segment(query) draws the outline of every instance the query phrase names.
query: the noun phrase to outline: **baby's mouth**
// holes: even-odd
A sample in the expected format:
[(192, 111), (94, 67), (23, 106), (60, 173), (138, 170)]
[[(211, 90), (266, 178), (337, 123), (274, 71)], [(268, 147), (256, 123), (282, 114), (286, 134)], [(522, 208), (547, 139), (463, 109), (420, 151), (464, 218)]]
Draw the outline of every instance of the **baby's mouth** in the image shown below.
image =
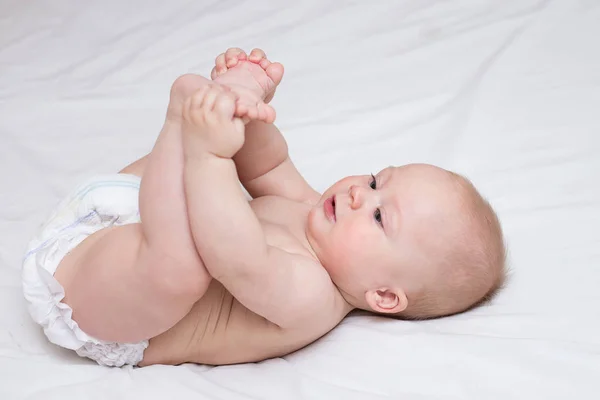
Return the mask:
[(335, 196), (333, 196), (328, 199), (325, 202), (323, 207), (324, 207), (325, 216), (330, 220), (333, 222), (336, 222), (336, 217), (335, 200)]
[(334, 221), (336, 218), (336, 203), (335, 194), (332, 198), (332, 203), (333, 211)]

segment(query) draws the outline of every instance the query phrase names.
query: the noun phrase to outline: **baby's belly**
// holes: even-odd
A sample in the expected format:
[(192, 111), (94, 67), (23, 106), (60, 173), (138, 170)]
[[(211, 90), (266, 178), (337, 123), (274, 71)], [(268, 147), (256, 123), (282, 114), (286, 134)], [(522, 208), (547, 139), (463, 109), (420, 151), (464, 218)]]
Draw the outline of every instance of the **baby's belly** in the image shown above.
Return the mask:
[(317, 326), (302, 332), (285, 332), (273, 324), (242, 306), (220, 283), (214, 280), (207, 292), (201, 300), (197, 302), (185, 318), (168, 331), (150, 340), (149, 346), (146, 350), (140, 366), (156, 364), (171, 364), (175, 365), (189, 362), (201, 364), (220, 365), (259, 361), (288, 354), (305, 346), (320, 337), (325, 332), (319, 333)]

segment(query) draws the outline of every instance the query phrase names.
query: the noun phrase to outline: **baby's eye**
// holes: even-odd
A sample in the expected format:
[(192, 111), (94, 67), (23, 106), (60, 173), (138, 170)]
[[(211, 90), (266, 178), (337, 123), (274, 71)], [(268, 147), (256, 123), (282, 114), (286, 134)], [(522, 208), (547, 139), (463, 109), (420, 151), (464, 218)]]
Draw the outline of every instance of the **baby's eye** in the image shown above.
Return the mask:
[(383, 226), (382, 221), (382, 219), (380, 209), (376, 209), (374, 213), (374, 218), (379, 225)]
[(371, 183), (370, 181), (369, 185), (371, 188), (371, 189), (375, 190), (377, 187), (376, 183), (376, 179), (374, 175), (372, 173), (371, 175), (371, 179), (372, 177)]

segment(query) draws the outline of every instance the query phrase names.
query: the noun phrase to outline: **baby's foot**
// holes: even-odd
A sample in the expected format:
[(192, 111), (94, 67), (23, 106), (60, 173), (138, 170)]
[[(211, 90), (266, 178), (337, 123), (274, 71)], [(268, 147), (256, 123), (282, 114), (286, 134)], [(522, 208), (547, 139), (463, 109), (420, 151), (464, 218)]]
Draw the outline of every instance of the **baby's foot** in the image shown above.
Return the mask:
[(220, 85), (207, 85), (200, 88), (187, 99), (183, 106), (183, 122), (182, 126), (184, 145), (184, 150), (187, 156), (207, 151), (219, 157), (231, 159), (244, 144), (244, 125), (240, 118), (234, 117), (236, 106), (236, 95)]
[(215, 65), (211, 73), (211, 78), (216, 81), (231, 88), (238, 96), (236, 115), (248, 119), (258, 119), (268, 123), (274, 122), (275, 112), (273, 108), (267, 104), (273, 97), (275, 91), (283, 76), (283, 66), (278, 63), (271, 63), (266, 57), (265, 53), (259, 49), (254, 49), (248, 57), (243, 50), (236, 48), (230, 48), (225, 53), (221, 54), (216, 58)]
[[(272, 99), (277, 85), (281, 82), (284, 73), (283, 66), (279, 63), (271, 63), (262, 49), (253, 49), (249, 57), (246, 54), (242, 49), (236, 48), (229, 48), (226, 52), (219, 55), (215, 61), (215, 66), (211, 72), (211, 79), (215, 80), (240, 63), (240, 61), (246, 61), (257, 65), (261, 67), (264, 73), (257, 69), (251, 67), (250, 71), (253, 75), (255, 82), (264, 90), (265, 96), (264, 100), (266, 104)], [(252, 89), (249, 82), (242, 80), (239, 82), (233, 82), (233, 76), (229, 75), (227, 79), (232, 81), (232, 83), (237, 83)], [(245, 67), (249, 67), (247, 63)]]

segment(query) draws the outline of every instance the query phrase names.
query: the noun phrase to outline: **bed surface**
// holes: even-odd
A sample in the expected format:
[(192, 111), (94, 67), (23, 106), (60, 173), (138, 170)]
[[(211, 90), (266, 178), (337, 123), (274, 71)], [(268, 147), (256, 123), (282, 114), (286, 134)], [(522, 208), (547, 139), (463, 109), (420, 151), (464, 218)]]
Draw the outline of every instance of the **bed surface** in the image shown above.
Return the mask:
[[(86, 399), (90, 398), (255, 399), (599, 399), (600, 395), (600, 48), (600, 3), (594, 0), (322, 1), (275, 2), (266, 0), (85, 2), (0, 0), (0, 255), (0, 399)], [(161, 126), (172, 80), (186, 72), (209, 74), (215, 56), (231, 46), (264, 48), (271, 59), (284, 63), (287, 72), (273, 102), (278, 113), (277, 124), (287, 137), (292, 157), (310, 183), (321, 190), (344, 175), (374, 172), (389, 165), (416, 162), (433, 163), (467, 175), (498, 210), (507, 238), (512, 276), (507, 287), (491, 305), (459, 316), (427, 322), (402, 322), (355, 314), (346, 319), (337, 329), (309, 347), (288, 356), (259, 363), (215, 368), (195, 365), (107, 369), (47, 343), (42, 331), (30, 319), (20, 290), (20, 265), (26, 244), (54, 205), (76, 184), (93, 173), (113, 172), (149, 151)]]

